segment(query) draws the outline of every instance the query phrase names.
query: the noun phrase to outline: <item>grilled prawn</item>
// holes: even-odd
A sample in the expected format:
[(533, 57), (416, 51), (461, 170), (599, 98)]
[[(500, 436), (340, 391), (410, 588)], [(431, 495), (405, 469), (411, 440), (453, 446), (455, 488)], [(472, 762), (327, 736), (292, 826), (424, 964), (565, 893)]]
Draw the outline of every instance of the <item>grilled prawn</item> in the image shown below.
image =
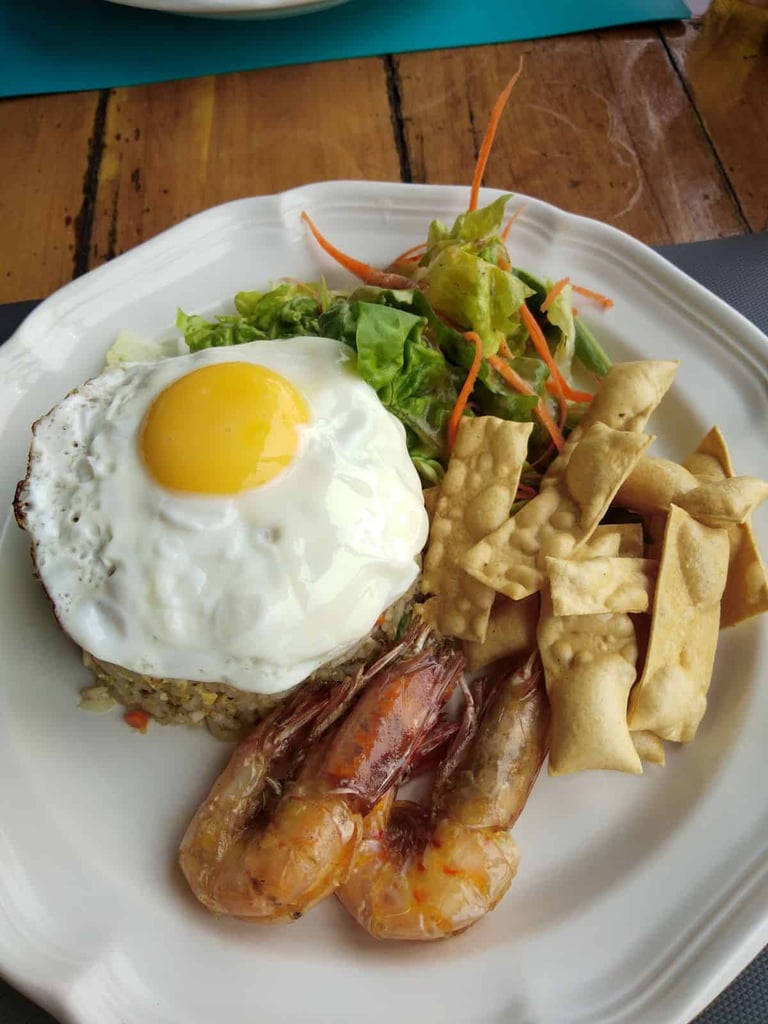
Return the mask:
[(457, 763), (437, 779), (430, 813), (416, 803), (395, 800), (394, 788), (387, 792), (364, 822), (364, 832), (348, 878), (337, 890), (337, 897), (350, 913), (374, 938), (428, 940), (446, 937), (465, 930), (494, 908), (508, 889), (516, 873), (519, 855), (509, 831), (524, 807), (546, 753), (549, 712), (538, 655), (532, 655), (520, 669), (495, 680), (476, 727)]
[[(363, 818), (406, 768), (415, 750), (434, 724), (446, 698), (463, 670), (463, 657), (449, 648), (436, 649), (426, 630), (412, 642), (386, 656), (360, 679), (366, 686), (349, 713), (319, 742), (316, 736), (327, 729), (330, 716), (311, 694), (299, 695), (260, 724), (236, 750), (205, 801), (193, 817), (180, 846), (180, 865), (196, 897), (211, 910), (266, 923), (294, 919), (329, 894), (346, 878), (362, 834)], [(276, 799), (265, 801), (274, 767), (280, 759), (294, 758), (309, 745), (309, 751), (297, 776)]]

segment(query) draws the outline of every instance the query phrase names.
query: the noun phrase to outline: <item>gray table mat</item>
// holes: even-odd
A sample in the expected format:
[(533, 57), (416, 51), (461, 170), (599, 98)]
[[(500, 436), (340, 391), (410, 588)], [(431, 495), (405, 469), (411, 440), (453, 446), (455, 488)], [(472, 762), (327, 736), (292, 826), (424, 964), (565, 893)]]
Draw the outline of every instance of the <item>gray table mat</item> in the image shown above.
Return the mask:
[[(730, 304), (768, 335), (768, 232), (759, 234), (685, 244), (659, 247), (659, 252), (686, 273)], [(700, 1014), (692, 1024), (758, 1024), (768, 1021), (768, 948), (761, 953), (715, 1001)], [(56, 1024), (53, 1018), (0, 979), (0, 1024)], [(37, 303), (32, 301), (0, 305), (0, 342), (6, 339)], [(126, 1016), (126, 1024), (143, 1024)]]

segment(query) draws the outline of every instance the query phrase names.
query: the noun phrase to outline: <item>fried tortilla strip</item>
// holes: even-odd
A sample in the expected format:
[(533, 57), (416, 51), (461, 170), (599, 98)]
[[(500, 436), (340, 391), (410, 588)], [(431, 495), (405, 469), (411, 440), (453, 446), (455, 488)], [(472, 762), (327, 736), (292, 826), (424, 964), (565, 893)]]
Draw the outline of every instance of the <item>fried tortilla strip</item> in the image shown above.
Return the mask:
[(475, 542), (508, 520), (510, 509), (515, 499), (521, 471), (525, 460), (532, 423), (520, 423), (492, 417), (463, 418), (440, 491), (432, 523), (421, 586), (422, 592), (433, 595), (422, 608), (425, 619), (445, 635), (481, 642), (485, 637), (495, 594), (488, 586), (467, 574), (460, 564), (460, 559)]
[[(727, 581), (721, 604), (720, 628), (732, 626), (768, 610), (768, 576), (759, 551), (751, 524), (748, 520), (741, 525), (728, 527), (728, 532), (731, 549)], [(703, 481), (710, 479), (730, 479), (735, 475), (727, 445), (719, 428), (713, 427), (699, 444), (695, 452), (685, 460), (685, 466)]]
[(465, 641), (463, 647), (469, 671), (476, 672), (498, 660), (516, 655), (522, 655), (532, 651), (536, 643), (536, 629), (539, 616), (539, 594), (534, 594), (517, 602), (504, 597), (498, 597), (491, 612), (485, 639), (481, 642)]
[(631, 731), (630, 734), (636, 750), (642, 761), (665, 766), (665, 752), (663, 742), (657, 735), (647, 730), (641, 731)]
[[(465, 641), (463, 645), (469, 671), (476, 672), (498, 660), (530, 652), (536, 644), (536, 634), (540, 605), (538, 593), (517, 601), (498, 595), (491, 612), (485, 640), (481, 642)], [(639, 524), (599, 525), (586, 546), (578, 553), (579, 557), (596, 557), (602, 555), (619, 555), (622, 543), (632, 542), (631, 535), (624, 527), (636, 526), (642, 532)]]
[(549, 587), (541, 591), (541, 613), (537, 633), (551, 711), (549, 774), (556, 775), (591, 769), (609, 769), (641, 774), (642, 766), (627, 724), (627, 701), (637, 673), (637, 646), (632, 619), (626, 614), (556, 616), (553, 612)]
[(642, 457), (617, 492), (612, 503), (616, 507), (634, 510), (642, 514), (650, 514), (667, 510), (671, 504), (687, 493), (699, 487), (700, 481), (690, 472), (681, 465), (666, 459), (650, 457)]
[(573, 448), (567, 461), (555, 460), (543, 477), (539, 494), (496, 530), (471, 547), (460, 560), (462, 567), (480, 582), (514, 599), (520, 599), (540, 590), (544, 580), (544, 560), (546, 556), (567, 557), (582, 543), (586, 542), (600, 522), (617, 490), (653, 438), (643, 434), (616, 430), (598, 421), (585, 431)]
[(688, 743), (693, 738), (706, 709), (706, 699), (714, 661), (720, 614), (720, 601), (728, 572), (729, 543), (726, 531), (701, 524), (682, 509), (672, 506), (669, 513), (658, 577), (648, 647), (643, 674), (631, 695), (629, 721), (632, 730), (650, 730), (665, 739)]
[(549, 582), (554, 614), (559, 616), (609, 613), (616, 612), (646, 612), (651, 605), (659, 563), (651, 559), (603, 556), (579, 561), (547, 557), (546, 572)]
[(678, 498), (676, 504), (700, 522), (715, 527), (721, 526), (740, 525), (746, 522), (755, 508), (768, 498), (768, 483), (757, 478), (746, 476), (737, 476), (722, 480), (709, 480)]

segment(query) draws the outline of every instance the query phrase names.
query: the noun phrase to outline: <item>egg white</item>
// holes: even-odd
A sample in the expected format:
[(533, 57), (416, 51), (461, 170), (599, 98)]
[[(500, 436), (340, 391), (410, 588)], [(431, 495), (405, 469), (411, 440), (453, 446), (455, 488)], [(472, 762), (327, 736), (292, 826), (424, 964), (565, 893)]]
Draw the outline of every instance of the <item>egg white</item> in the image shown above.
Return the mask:
[[(428, 526), (419, 479), (407, 453), (404, 429), (355, 372), (354, 356), (344, 344), (321, 338), (298, 338), (211, 349), (154, 363), (137, 363), (110, 369), (68, 396), (36, 425), (22, 500), (38, 571), (64, 630), (84, 649), (99, 658), (150, 676), (228, 683), (242, 690), (275, 694), (294, 684), (365, 637), (381, 613), (406, 592), (415, 580)], [(302, 427), (299, 451), (289, 467), (269, 484), (231, 496), (198, 496), (169, 491), (153, 482), (141, 459), (137, 440), (144, 415), (157, 395), (179, 377), (205, 365), (243, 360), (281, 373), (300, 391), (310, 409), (310, 422)]]

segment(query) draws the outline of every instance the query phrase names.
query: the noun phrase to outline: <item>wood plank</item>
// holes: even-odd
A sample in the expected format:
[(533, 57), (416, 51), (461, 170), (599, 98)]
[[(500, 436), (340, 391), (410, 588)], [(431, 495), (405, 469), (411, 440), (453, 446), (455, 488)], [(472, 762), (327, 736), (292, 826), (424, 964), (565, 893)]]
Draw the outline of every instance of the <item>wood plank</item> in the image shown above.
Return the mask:
[(664, 37), (686, 82), (711, 140), (734, 190), (745, 219), (753, 231), (768, 231), (768, 60), (765, 55), (768, 44), (768, 10), (736, 0), (715, 0), (703, 19), (663, 30)]
[(215, 204), (245, 196), (277, 192), (308, 182), (339, 178), (400, 179), (400, 162), (389, 110), (385, 61), (371, 59), (242, 73), (116, 90), (110, 99), (91, 253), (91, 266), (99, 264), (190, 215)]
[(524, 55), (524, 70), (506, 110), (486, 172), (485, 184), (539, 197), (571, 211), (606, 221), (651, 244), (686, 241), (744, 232), (746, 228), (724, 176), (659, 35), (654, 29), (639, 27), (538, 41), (401, 56), (396, 60), (411, 167), (416, 181), (470, 183), (476, 152), (495, 98)]
[(44, 297), (71, 279), (80, 268), (77, 263), (78, 241), (88, 232), (89, 202), (87, 175), (90, 154), (93, 163), (98, 159), (99, 121), (103, 108), (98, 92), (5, 99), (0, 103), (0, 135), (3, 157), (0, 167), (0, 302)]

